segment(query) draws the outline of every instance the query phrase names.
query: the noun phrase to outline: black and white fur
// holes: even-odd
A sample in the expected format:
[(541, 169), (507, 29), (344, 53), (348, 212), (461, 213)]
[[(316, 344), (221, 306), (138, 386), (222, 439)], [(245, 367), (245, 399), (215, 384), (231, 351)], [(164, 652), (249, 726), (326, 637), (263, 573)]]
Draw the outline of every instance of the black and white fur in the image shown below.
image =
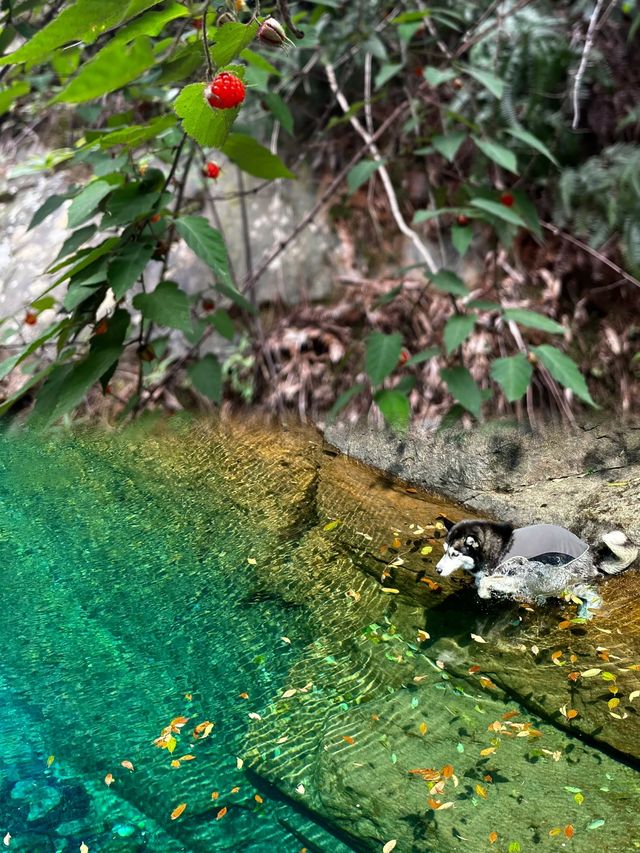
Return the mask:
[(584, 553), (564, 561), (553, 562), (518, 556), (505, 559), (512, 545), (515, 528), (510, 524), (479, 520), (464, 520), (455, 524), (443, 518), (448, 531), (443, 556), (435, 568), (445, 578), (460, 568), (474, 576), (479, 597), (485, 598), (506, 596), (541, 604), (549, 598), (561, 597), (569, 594), (583, 601), (579, 615), (589, 617), (589, 610), (600, 606), (601, 598), (590, 584), (601, 576), (602, 572), (613, 574), (627, 567), (637, 556), (638, 551), (632, 547), (625, 548), (626, 559), (618, 554), (627, 541), (623, 533), (616, 532), (603, 536), (603, 543), (618, 556), (618, 561), (599, 559), (597, 554), (585, 545)]

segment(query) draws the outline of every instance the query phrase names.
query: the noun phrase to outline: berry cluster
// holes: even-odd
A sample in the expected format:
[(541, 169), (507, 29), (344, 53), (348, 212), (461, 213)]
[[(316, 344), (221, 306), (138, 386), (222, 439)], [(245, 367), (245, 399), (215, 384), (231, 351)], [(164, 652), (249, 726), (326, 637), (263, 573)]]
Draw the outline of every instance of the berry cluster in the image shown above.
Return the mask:
[(204, 92), (204, 96), (209, 105), (215, 109), (230, 109), (236, 107), (244, 101), (246, 92), (245, 87), (241, 79), (231, 72), (221, 72), (215, 76), (212, 82), (205, 87)]

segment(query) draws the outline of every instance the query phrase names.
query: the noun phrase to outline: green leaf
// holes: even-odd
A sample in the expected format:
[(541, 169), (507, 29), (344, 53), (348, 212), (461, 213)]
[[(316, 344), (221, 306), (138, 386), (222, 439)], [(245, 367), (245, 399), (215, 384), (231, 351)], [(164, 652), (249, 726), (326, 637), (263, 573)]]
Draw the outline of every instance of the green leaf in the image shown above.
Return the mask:
[(28, 94), (31, 88), (30, 83), (24, 80), (20, 80), (1, 90), (0, 91), (0, 115), (2, 115), (8, 111), (15, 100), (24, 95)]
[(475, 317), (466, 315), (454, 315), (448, 319), (444, 329), (444, 343), (447, 354), (451, 354), (469, 335), (472, 331), (475, 324)]
[(556, 348), (550, 345), (543, 345), (531, 348), (555, 380), (565, 387), (571, 390), (581, 399), (593, 407), (598, 408), (591, 396), (584, 377), (581, 373), (576, 363), (569, 357)]
[(512, 136), (538, 151), (551, 161), (556, 167), (560, 167), (559, 163), (544, 143), (531, 133), (522, 128), (516, 127), (512, 128), (508, 128), (507, 131)]
[(91, 224), (77, 230), (72, 233), (64, 242), (55, 260), (63, 258), (77, 250), (82, 245), (94, 235), (97, 229), (95, 225)]
[(294, 125), (294, 118), (288, 106), (279, 95), (273, 92), (267, 92), (263, 99), (271, 112), (276, 119), (287, 132), (292, 136)]
[(170, 2), (164, 7), (158, 11), (145, 13), (125, 27), (118, 30), (113, 40), (125, 44), (142, 35), (151, 36), (156, 36), (160, 34), (168, 22), (189, 15), (189, 11), (181, 4), (177, 2)]
[(114, 184), (104, 179), (100, 179), (93, 181), (83, 188), (73, 200), (68, 210), (67, 217), (67, 228), (74, 228), (82, 223), (88, 218), (93, 215), (103, 199), (116, 189)]
[(48, 217), (52, 213), (60, 207), (69, 197), (68, 195), (53, 194), (47, 198), (45, 202), (36, 210), (30, 222), (27, 230), (30, 230), (38, 225)]
[(444, 135), (437, 135), (431, 138), (431, 145), (443, 156), (450, 162), (453, 162), (460, 147), (468, 135), (464, 132), (456, 132)]
[(390, 79), (400, 71), (404, 67), (403, 63), (384, 63), (374, 78), (374, 87), (376, 90), (380, 88)]
[(294, 179), (295, 175), (283, 164), (281, 160), (249, 135), (238, 133), (234, 133), (229, 135), (222, 149), (225, 155), (231, 160), (243, 171), (255, 177), (267, 179), (285, 178)]
[(468, 249), (473, 237), (472, 227), (455, 225), (451, 227), (451, 235), (452, 243), (457, 252), (463, 257)]
[(204, 62), (204, 54), (202, 42), (199, 40), (186, 45), (182, 48), (175, 51), (168, 60), (161, 64), (162, 72), (153, 82), (157, 85), (164, 85), (168, 83), (180, 83), (191, 78), (202, 66)]
[(501, 99), (503, 95), (505, 85), (504, 81), (488, 71), (474, 67), (469, 66), (464, 70), (492, 94), (497, 98)]
[(155, 249), (155, 243), (150, 241), (126, 243), (118, 252), (109, 265), (107, 277), (116, 300), (121, 299), (130, 287), (135, 283), (146, 267), (152, 256)]
[(517, 159), (513, 152), (498, 143), (492, 141), (484, 140), (476, 136), (472, 136), (475, 145), (481, 150), (483, 154), (503, 168), (517, 175), (518, 173)]
[(327, 414), (327, 422), (332, 423), (340, 412), (346, 407), (351, 400), (365, 389), (365, 386), (359, 383), (356, 383), (350, 388), (340, 394)]
[(67, 43), (80, 41), (87, 45), (91, 44), (107, 31), (145, 10), (158, 4), (160, 0), (107, 0), (78, 0), (65, 7), (58, 16), (44, 27), (36, 32), (27, 42), (11, 54), (0, 59), (0, 65), (22, 62), (33, 64), (46, 58), (57, 48)]
[[(103, 229), (130, 224), (140, 217), (150, 215), (161, 200), (161, 192), (151, 189), (155, 184), (151, 181), (144, 180), (129, 183), (114, 191), (104, 206), (105, 213), (99, 226)], [(166, 193), (166, 202), (171, 197)]]
[(446, 368), (441, 369), (440, 375), (454, 399), (477, 418), (480, 416), (482, 401), (482, 394), (481, 390), (467, 369), (459, 366), (460, 367)]
[(187, 371), (195, 388), (202, 394), (218, 404), (221, 402), (223, 381), (222, 374), (222, 368), (217, 358), (212, 354), (207, 354), (199, 361), (188, 366)]
[(400, 333), (386, 334), (379, 332), (372, 332), (366, 337), (365, 362), (365, 370), (373, 386), (381, 384), (386, 377), (394, 370), (398, 363), (403, 345), (403, 337)]
[(363, 159), (350, 170), (347, 176), (347, 181), (349, 192), (353, 193), (362, 185), (367, 182), (376, 171), (383, 165), (382, 161), (379, 162), (367, 159)]
[(411, 413), (409, 400), (405, 394), (396, 390), (379, 390), (374, 396), (374, 401), (379, 408), (388, 424), (394, 429), (400, 431), (404, 431), (409, 423)]
[(446, 69), (442, 70), (434, 67), (425, 67), (423, 70), (423, 77), (430, 86), (436, 87), (455, 78), (457, 75), (455, 71), (451, 69)]
[(464, 296), (468, 295), (469, 291), (457, 274), (449, 270), (441, 269), (436, 274), (431, 276), (431, 282), (436, 289), (442, 292), (451, 294), (457, 296)]
[(204, 98), (205, 83), (199, 82), (188, 85), (182, 89), (174, 103), (174, 109), (176, 113), (182, 120), (183, 130), (201, 146), (221, 149), (237, 116), (240, 109), (240, 105), (232, 109), (213, 109)]
[[(91, 339), (90, 352), (96, 352), (107, 349), (116, 348), (122, 349), (130, 324), (131, 318), (129, 312), (122, 308), (117, 308), (114, 312), (108, 319), (107, 329), (105, 333), (100, 335), (93, 335)], [(103, 391), (109, 382), (117, 367), (117, 361), (114, 361), (100, 377), (100, 381)]]
[(473, 206), (482, 210), (502, 220), (515, 225), (526, 227), (525, 221), (514, 211), (510, 208), (500, 203), (482, 198), (474, 198), (469, 203)]
[(219, 68), (227, 65), (245, 48), (253, 41), (259, 26), (257, 20), (246, 24), (229, 22), (216, 29), (215, 36), (215, 43), (211, 49), (211, 56), (214, 64)]
[(429, 360), (434, 357), (440, 354), (439, 348), (434, 346), (419, 352), (414, 355), (406, 362), (406, 366), (410, 366), (419, 364)]
[(56, 266), (48, 270), (49, 274), (71, 263), (73, 266), (68, 269), (67, 272), (57, 279), (49, 289), (56, 286), (66, 279), (72, 277), (89, 266), (96, 260), (111, 251), (120, 241), (120, 237), (111, 237), (94, 247), (84, 250), (82, 250), (74, 256), (63, 261)]
[(59, 333), (70, 321), (66, 318), (50, 326), (39, 336), (34, 340), (22, 351), (0, 362), (0, 380), (4, 379), (13, 369), (52, 337)]
[(239, 56), (250, 65), (252, 65), (269, 75), (282, 76), (280, 71), (276, 67), (260, 54), (259, 54), (248, 48), (246, 48), (241, 52)]
[(519, 400), (524, 394), (529, 386), (533, 372), (533, 368), (527, 359), (521, 352), (513, 356), (495, 359), (491, 364), (490, 375), (501, 387), (507, 400), (513, 402)]
[(133, 300), (133, 306), (142, 312), (145, 318), (165, 327), (174, 328), (186, 332), (192, 330), (188, 296), (174, 281), (162, 281), (157, 286), (154, 291), (148, 294), (137, 294)]
[(220, 232), (212, 228), (208, 221), (203, 216), (182, 216), (175, 221), (176, 229), (192, 251), (212, 269), (219, 281), (232, 287), (231, 277), (226, 246)]
[(229, 314), (225, 309), (218, 309), (215, 313), (207, 317), (207, 321), (213, 325), (217, 332), (228, 340), (233, 340), (236, 333), (236, 329), (233, 320)]
[(548, 317), (526, 309), (505, 309), (503, 313), (505, 318), (524, 326), (555, 334), (564, 334), (565, 328), (554, 320)]
[(102, 150), (118, 145), (124, 145), (128, 148), (132, 149), (149, 140), (154, 139), (159, 136), (166, 130), (176, 125), (176, 117), (172, 115), (166, 115), (157, 117), (146, 125), (132, 125), (128, 127), (109, 132), (99, 137), (98, 142)]
[(30, 307), (39, 312), (53, 308), (57, 302), (53, 296), (43, 296), (38, 298), (31, 303)]
[(101, 50), (87, 63), (83, 65), (79, 73), (51, 102), (79, 103), (94, 99), (123, 87), (137, 78), (155, 63), (152, 41), (144, 35), (128, 45), (123, 45), (114, 39)]
[(242, 310), (255, 316), (258, 313), (256, 308), (230, 283), (218, 281), (214, 288), (227, 297)]

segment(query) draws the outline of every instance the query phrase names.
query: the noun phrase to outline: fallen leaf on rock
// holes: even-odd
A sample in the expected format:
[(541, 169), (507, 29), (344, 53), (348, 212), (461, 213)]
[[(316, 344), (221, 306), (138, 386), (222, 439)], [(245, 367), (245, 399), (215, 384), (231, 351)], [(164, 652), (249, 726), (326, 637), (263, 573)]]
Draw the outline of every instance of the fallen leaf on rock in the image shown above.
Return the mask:
[(537, 656), (539, 653), (539, 648), (537, 645), (532, 645), (531, 648), (532, 655), (533, 654)]
[(426, 768), (416, 768), (408, 771), (410, 774), (417, 775), (426, 781), (434, 781), (440, 778), (440, 771), (434, 769)]
[(289, 645), (291, 644), (291, 640), (287, 637), (282, 635), (280, 639), (286, 644)]
[(399, 594), (400, 590), (396, 588), (384, 587), (380, 587), (380, 591), (384, 593), (391, 594)]
[(323, 530), (325, 531), (329, 531), (333, 530), (339, 526), (341, 522), (338, 518), (335, 520), (331, 521), (324, 525)]
[(236, 760), (236, 766), (238, 770), (242, 769), (244, 764), (244, 763), (243, 759), (238, 757)]
[(80, 853), (89, 853), (89, 847), (83, 842), (82, 842), (79, 849)]
[(417, 634), (417, 641), (422, 642), (423, 642), (430, 639), (430, 635), (427, 631), (420, 629), (418, 629)]
[(185, 810), (187, 806), (187, 803), (182, 803), (175, 807), (170, 816), (171, 820), (175, 820), (179, 818)]
[(290, 698), (296, 694), (297, 693), (297, 689), (293, 688), (287, 690), (282, 694), (282, 698)]
[(632, 701), (637, 698), (640, 697), (640, 690), (634, 690), (636, 691), (632, 691), (629, 695), (629, 700)]
[(134, 771), (134, 767), (131, 761), (127, 760), (123, 760), (120, 765), (133, 772)]
[(174, 768), (179, 768), (180, 766), (180, 761), (175, 759), (170, 762), (170, 766)]
[(392, 547), (395, 549), (399, 549), (402, 545), (401, 540), (397, 537), (393, 539), (392, 543)]
[(498, 839), (498, 833), (494, 831), (489, 834), (488, 839), (491, 844), (494, 844)]
[(170, 724), (171, 730), (177, 732), (188, 722), (189, 718), (182, 716), (178, 716), (172, 720)]
[(260, 804), (262, 804), (264, 801), (262, 797), (258, 794), (256, 793), (254, 796), (255, 801)]
[(550, 837), (555, 837), (561, 834), (563, 828), (559, 827), (553, 827), (548, 833)]
[(108, 772), (104, 778), (104, 781), (107, 786), (109, 786), (114, 782), (114, 778), (112, 774)]
[(475, 784), (475, 790), (476, 794), (484, 799), (488, 799), (488, 794), (486, 788), (479, 784)]
[(472, 665), (474, 666), (469, 667), (468, 671), (471, 675), (472, 674), (479, 672), (481, 669), (481, 667), (477, 665)]
[(392, 839), (384, 844), (382, 849), (382, 853), (391, 853), (395, 849), (397, 845), (397, 839)]
[(594, 677), (600, 674), (602, 670), (595, 668), (593, 669), (589, 669), (584, 671), (580, 673), (583, 678), (589, 678)]
[(427, 546), (423, 546), (420, 550), (420, 554), (424, 556), (430, 555), (433, 550), (433, 547), (428, 545)]
[(247, 558), (247, 563), (250, 565), (256, 565), (257, 563), (257, 562), (256, 558), (250, 557)]
[(245, 692), (243, 692), (239, 694), (239, 698), (244, 699), (249, 699), (249, 694)]
[(568, 674), (568, 679), (575, 682), (581, 675), (582, 674), (578, 671), (573, 671)]
[(354, 745), (356, 742), (354, 738), (350, 736), (346, 735), (341, 737), (343, 738), (342, 739), (347, 742), (346, 743), (350, 745)]
[(216, 816), (216, 820), (221, 820), (227, 813), (228, 809), (225, 805), (225, 807), (223, 807), (217, 812)]
[(485, 757), (492, 754), (496, 752), (497, 747), (488, 747), (481, 750), (480, 753), (481, 756)]
[(566, 838), (571, 839), (574, 835), (575, 831), (573, 825), (569, 824), (564, 829), (564, 834)]
[(472, 633), (470, 635), (473, 640), (478, 643), (482, 644), (486, 644), (486, 640), (482, 637), (479, 635)]
[(424, 736), (426, 733), (428, 729), (426, 722), (422, 722), (419, 727), (420, 733)]
[(296, 792), (302, 795), (304, 795), (306, 790), (304, 785), (301, 783), (295, 788)]
[(259, 720), (258, 721), (262, 719), (260, 715), (258, 713), (254, 712), (250, 712), (248, 715), (250, 719), (257, 720)]
[(558, 624), (557, 626), (559, 630), (564, 630), (570, 627), (572, 623), (571, 624), (571, 620), (564, 620), (559, 623)]
[(616, 709), (620, 703), (620, 700), (616, 697), (609, 699), (607, 703), (610, 711)]
[(428, 585), (431, 590), (436, 591), (441, 589), (441, 586), (430, 578), (423, 576), (420, 581)]

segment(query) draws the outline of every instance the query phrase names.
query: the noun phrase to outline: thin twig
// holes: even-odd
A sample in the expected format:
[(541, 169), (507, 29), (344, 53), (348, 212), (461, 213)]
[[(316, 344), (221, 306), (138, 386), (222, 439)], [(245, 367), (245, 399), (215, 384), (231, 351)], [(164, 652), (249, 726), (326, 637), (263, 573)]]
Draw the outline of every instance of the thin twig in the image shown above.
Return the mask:
[(214, 75), (214, 68), (209, 47), (207, 29), (207, 15), (210, 3), (210, 0), (207, 1), (202, 14), (202, 30), (201, 28), (203, 46), (207, 68), (207, 76), (208, 80), (212, 80)]
[(597, 0), (594, 10), (591, 16), (586, 36), (581, 59), (574, 81), (573, 94), (573, 116), (572, 129), (577, 129), (580, 121), (580, 90), (582, 82), (587, 66), (590, 54), (593, 47), (595, 33), (602, 8), (604, 4), (605, 0)]
[(554, 225), (545, 221), (541, 221), (542, 227), (563, 240), (579, 248), (615, 272), (627, 281), (635, 286), (640, 288), (640, 281), (623, 269), (600, 252), (594, 249), (578, 239), (562, 231)]
[(245, 279), (248, 283), (250, 301), (253, 307), (256, 308), (256, 291), (255, 282), (253, 278), (253, 262), (251, 246), (251, 237), (249, 227), (249, 220), (245, 195), (245, 190), (243, 174), (240, 168), (236, 168), (237, 182), (240, 199), (240, 205), (242, 232), (245, 260)]
[(277, 0), (277, 4), (281, 18), (294, 35), (299, 39), (304, 39), (304, 32), (297, 28), (293, 21), (292, 23), (291, 14), (288, 7), (288, 0)]
[[(485, 28), (471, 35), (462, 42), (453, 54), (453, 59), (458, 59), (473, 46), (484, 39), (489, 34), (496, 29), (495, 21), (491, 21)], [(501, 16), (502, 18), (513, 15), (533, 1), (531, 0), (520, 0), (514, 7), (510, 9), (507, 16)]]
[[(280, 255), (313, 220), (318, 213), (333, 195), (344, 180), (349, 171), (364, 157), (369, 149), (369, 145), (365, 145), (355, 154), (322, 194), (318, 200), (284, 240), (280, 241), (271, 251), (253, 274), (253, 281), (257, 282), (276, 258)], [(380, 126), (373, 136), (371, 141), (377, 140), (408, 108), (408, 104), (405, 102), (395, 109)], [(250, 283), (244, 281), (241, 292), (245, 291)]]
[[(384, 187), (392, 214), (398, 228), (412, 243), (431, 273), (436, 273), (438, 267), (431, 253), (414, 230), (407, 224), (401, 211), (393, 185), (381, 154), (371, 135), (366, 130), (355, 116), (351, 116), (349, 120), (352, 126), (364, 141), (374, 160), (379, 164), (378, 173)], [(350, 105), (339, 87), (332, 65), (328, 62), (324, 64), (329, 85), (341, 108), (345, 114), (349, 112)]]

